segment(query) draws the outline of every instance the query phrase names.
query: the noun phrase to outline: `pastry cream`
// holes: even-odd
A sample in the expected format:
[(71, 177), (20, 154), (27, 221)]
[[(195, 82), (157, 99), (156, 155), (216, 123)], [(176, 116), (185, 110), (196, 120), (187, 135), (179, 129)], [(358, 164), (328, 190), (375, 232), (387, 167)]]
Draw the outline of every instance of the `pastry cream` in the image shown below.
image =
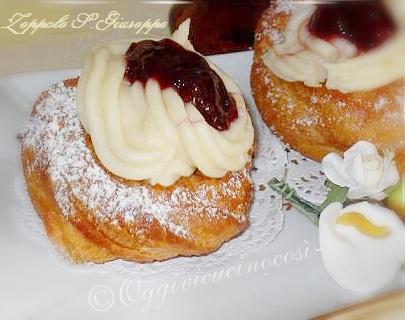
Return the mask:
[[(283, 34), (283, 42), (274, 44), (262, 57), (264, 63), (275, 75), (288, 82), (301, 81), (312, 87), (319, 87), (325, 84), (328, 89), (335, 89), (344, 93), (371, 90), (387, 85), (403, 77), (405, 73), (403, 59), (405, 52), (405, 36), (402, 29), (390, 39), (377, 48), (360, 55), (356, 46), (345, 39), (336, 39), (329, 42), (314, 36), (308, 30), (308, 22), (316, 9), (315, 5), (303, 3), (293, 13)], [(388, 7), (393, 15), (398, 16), (398, 12), (404, 12), (398, 8), (400, 1), (389, 1)]]
[[(114, 174), (129, 180), (148, 180), (153, 184), (169, 186), (181, 177), (190, 176), (197, 169), (208, 177), (221, 178), (228, 172), (242, 169), (250, 159), (250, 152), (254, 138), (253, 126), (242, 95), (235, 83), (215, 66), (209, 62), (211, 68), (221, 77), (227, 90), (235, 100), (238, 111), (238, 118), (232, 122), (228, 130), (219, 131), (210, 126), (192, 103), (185, 103), (172, 87), (162, 90), (156, 80), (150, 78), (144, 85), (137, 81), (132, 85), (124, 79), (126, 64), (124, 55), (131, 43), (118, 43), (106, 45), (96, 48), (86, 56), (83, 71), (79, 81), (78, 92), (78, 104), (80, 119), (86, 131), (91, 137), (96, 154), (103, 165)], [(186, 21), (171, 38), (188, 50), (193, 50), (188, 38), (189, 21)]]

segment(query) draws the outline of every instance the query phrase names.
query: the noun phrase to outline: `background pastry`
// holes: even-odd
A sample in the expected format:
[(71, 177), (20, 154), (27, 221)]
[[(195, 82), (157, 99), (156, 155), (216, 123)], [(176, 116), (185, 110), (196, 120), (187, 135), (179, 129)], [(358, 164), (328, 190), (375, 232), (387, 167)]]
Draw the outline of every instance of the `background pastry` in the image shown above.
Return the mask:
[(403, 57), (405, 52), (405, 41), (403, 25), (399, 16), (404, 17), (403, 11), (398, 7), (399, 1), (335, 1), (316, 5), (309, 3), (280, 0), (274, 2), (264, 13), (257, 27), (254, 61), (251, 76), (253, 95), (264, 120), (289, 144), (304, 155), (317, 160), (322, 159), (327, 153), (335, 151), (344, 151), (358, 141), (365, 140), (374, 143), (381, 151), (388, 149), (395, 151), (398, 168), (403, 174), (405, 172), (404, 87)]
[(196, 0), (186, 4), (177, 4), (171, 8), (169, 20), (171, 31), (177, 30), (178, 26), (184, 21), (189, 18), (191, 19), (190, 32), (190, 40), (197, 51), (207, 55), (224, 53), (252, 49), (254, 40), (255, 27), (260, 16), (263, 11), (268, 5), (269, 0)]
[[(250, 176), (251, 153), (254, 136), (252, 124), (241, 93), (231, 79), (194, 52), (187, 38), (187, 24), (170, 39), (106, 45), (93, 49), (86, 58), (80, 80), (72, 79), (54, 85), (39, 98), (35, 105), (30, 121), (22, 134), (22, 159), (28, 190), (34, 205), (46, 228), (49, 237), (75, 262), (102, 262), (119, 258), (141, 262), (147, 262), (175, 257), (206, 254), (215, 250), (224, 242), (241, 233), (248, 226), (248, 211), (252, 195)], [(203, 86), (190, 72), (199, 72), (204, 80)], [(165, 73), (171, 66), (180, 72)], [(155, 58), (160, 59), (160, 70), (156, 69)]]

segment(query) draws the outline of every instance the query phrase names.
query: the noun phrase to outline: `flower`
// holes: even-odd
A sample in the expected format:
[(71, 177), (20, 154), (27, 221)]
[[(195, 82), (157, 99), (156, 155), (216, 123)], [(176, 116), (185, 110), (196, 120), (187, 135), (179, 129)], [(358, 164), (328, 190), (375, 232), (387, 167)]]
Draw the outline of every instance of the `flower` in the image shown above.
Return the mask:
[(405, 228), (399, 217), (392, 211), (386, 208), (366, 202), (355, 203), (344, 208), (341, 203), (335, 202), (326, 207), (321, 214), (319, 222), (319, 238), (322, 258), (325, 267), (330, 276), (341, 286), (347, 289), (360, 292), (372, 292), (378, 290), (392, 282), (400, 271), (401, 264), (405, 262), (405, 253), (403, 249), (405, 245)]
[(324, 157), (322, 161), (322, 165), (328, 180), (339, 186), (348, 188), (348, 198), (353, 199), (359, 199), (369, 197), (378, 200), (382, 200), (387, 196), (384, 192), (387, 188), (398, 183), (400, 178), (395, 164), (393, 152), (386, 152), (383, 157), (379, 155), (378, 151), (374, 145), (368, 142), (360, 141), (345, 152), (343, 158), (339, 155), (335, 153), (331, 153)]

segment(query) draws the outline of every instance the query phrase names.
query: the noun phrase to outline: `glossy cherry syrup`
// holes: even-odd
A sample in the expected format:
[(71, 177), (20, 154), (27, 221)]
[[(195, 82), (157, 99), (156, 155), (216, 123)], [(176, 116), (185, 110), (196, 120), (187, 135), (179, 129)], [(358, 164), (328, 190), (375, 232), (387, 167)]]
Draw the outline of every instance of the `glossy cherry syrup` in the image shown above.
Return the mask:
[(314, 35), (318, 37), (329, 41), (338, 38), (344, 38), (355, 44), (359, 51), (366, 52), (381, 45), (395, 33), (397, 28), (393, 20), (383, 2), (379, 0), (359, 0), (355, 1), (335, 1), (318, 5), (316, 10), (309, 22), (309, 31)]
[(169, 20), (172, 31), (176, 30), (183, 20), (191, 17), (190, 34), (190, 40), (196, 50), (205, 55), (247, 50), (253, 47), (255, 30), (257, 22), (265, 8), (269, 6), (270, 0), (195, 0), (188, 4), (182, 4), (174, 6), (171, 11)]
[(126, 52), (126, 65), (125, 77), (131, 84), (138, 80), (145, 84), (147, 80), (152, 78), (159, 82), (162, 89), (171, 87), (178, 93), (185, 103), (192, 102), (202, 115), (209, 125), (220, 131), (227, 130), (231, 124), (238, 116), (235, 100), (228, 93), (223, 82), (216, 72), (212, 70), (204, 58), (197, 54), (187, 50), (175, 42), (169, 39), (164, 39), (160, 41), (147, 40), (132, 44)]

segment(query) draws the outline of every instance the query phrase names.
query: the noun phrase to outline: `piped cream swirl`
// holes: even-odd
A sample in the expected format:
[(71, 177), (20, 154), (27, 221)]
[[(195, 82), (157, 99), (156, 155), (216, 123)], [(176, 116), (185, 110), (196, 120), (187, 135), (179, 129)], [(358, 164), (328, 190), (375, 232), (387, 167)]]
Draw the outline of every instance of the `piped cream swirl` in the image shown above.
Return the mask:
[[(78, 103), (80, 119), (86, 131), (90, 135), (96, 154), (103, 165), (114, 174), (129, 180), (148, 180), (153, 184), (169, 186), (182, 177), (188, 177), (197, 169), (208, 177), (221, 178), (228, 172), (242, 169), (250, 160), (250, 150), (253, 144), (254, 136), (253, 126), (242, 95), (235, 83), (214, 65), (209, 63), (211, 68), (221, 77), (227, 90), (235, 100), (238, 111), (238, 118), (232, 122), (229, 129), (225, 131), (218, 131), (209, 125), (201, 114), (192, 103), (185, 103), (173, 88), (161, 89), (157, 81), (149, 79), (144, 86), (139, 80), (132, 85), (124, 79), (126, 64), (124, 55), (131, 43), (119, 43), (106, 45), (96, 48), (85, 57), (84, 66), (78, 88)], [(188, 39), (188, 29), (189, 23), (187, 20), (171, 38), (191, 51), (192, 47)]]
[[(283, 43), (275, 43), (262, 57), (264, 63), (275, 75), (288, 82), (300, 81), (310, 87), (319, 87), (325, 84), (328, 89), (335, 89), (344, 93), (373, 90), (393, 82), (405, 76), (405, 70), (403, 60), (405, 53), (405, 37), (402, 26), (399, 33), (379, 47), (364, 54), (359, 54), (355, 45), (344, 39), (336, 39), (329, 42), (314, 36), (308, 31), (308, 22), (316, 9), (315, 5), (303, 3), (297, 7), (292, 14), (285, 30), (282, 34)], [(393, 15), (399, 20), (398, 15), (404, 18), (404, 9), (399, 7), (399, 1), (386, 0)]]

